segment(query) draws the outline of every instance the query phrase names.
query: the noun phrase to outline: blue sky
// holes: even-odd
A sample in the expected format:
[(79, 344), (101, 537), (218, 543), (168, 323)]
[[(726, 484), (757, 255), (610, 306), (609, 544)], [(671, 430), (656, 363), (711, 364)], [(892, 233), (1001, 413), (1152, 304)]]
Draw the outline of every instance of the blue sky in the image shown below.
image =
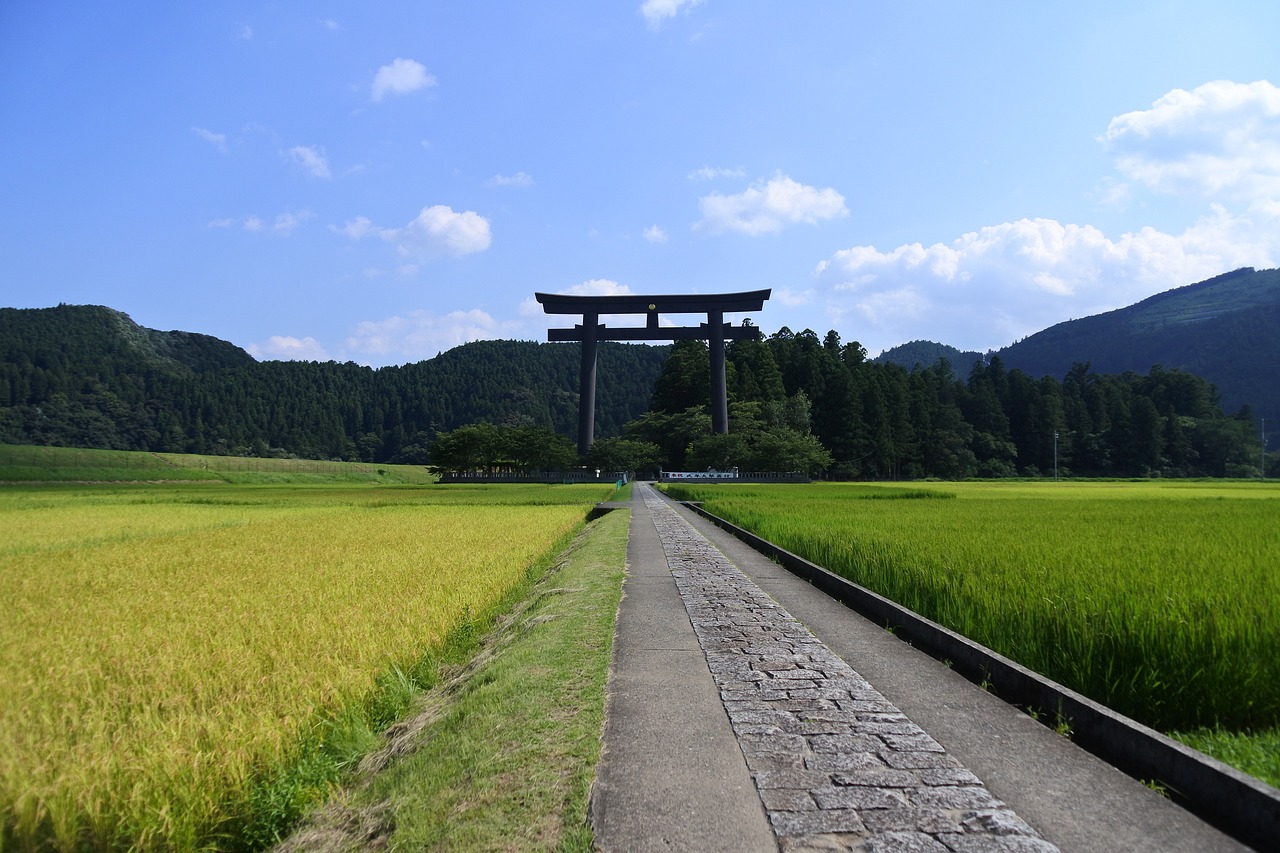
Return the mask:
[(103, 304), (148, 327), (211, 333), (264, 358), (338, 359), (379, 366), (422, 360), (471, 339), (545, 339), (547, 326), (566, 322), (540, 313), (532, 293), (705, 293), (772, 288), (774, 297), (751, 319), (765, 330), (834, 330), (876, 352), (913, 339), (931, 339), (967, 349), (999, 348), (1054, 323), (1107, 310), (1241, 266), (1277, 267), (1280, 250), (1280, 54), (1280, 3), (1259, 2), (1053, 2), (668, 0), (569, 2), (101, 2), (13, 0), (0, 5), (0, 305)]

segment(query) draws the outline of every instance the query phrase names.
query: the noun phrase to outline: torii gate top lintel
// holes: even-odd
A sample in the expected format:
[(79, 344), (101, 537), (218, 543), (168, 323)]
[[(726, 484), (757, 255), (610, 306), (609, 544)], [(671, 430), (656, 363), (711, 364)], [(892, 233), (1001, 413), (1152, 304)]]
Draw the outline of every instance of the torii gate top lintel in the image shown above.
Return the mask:
[[(598, 342), (604, 340), (707, 340), (710, 345), (711, 375), (711, 415), (713, 432), (722, 433), (729, 431), (725, 369), (725, 340), (759, 339), (760, 330), (752, 326), (733, 327), (722, 319), (725, 313), (759, 311), (771, 294), (771, 289), (723, 294), (639, 295), (570, 295), (534, 293), (547, 314), (577, 314), (583, 319), (576, 327), (548, 329), (548, 341), (582, 342), (582, 369), (580, 375), (579, 428), (578, 444), (580, 453), (585, 456), (594, 439), (596, 351)], [(697, 327), (659, 327), (659, 313), (705, 313), (708, 321)], [(608, 328), (598, 322), (600, 315), (642, 314), (647, 316), (646, 327)]]
[(771, 289), (722, 294), (636, 295), (571, 295), (535, 293), (535, 297), (547, 314), (570, 314), (601, 313), (618, 314), (740, 312), (760, 311), (771, 294)]

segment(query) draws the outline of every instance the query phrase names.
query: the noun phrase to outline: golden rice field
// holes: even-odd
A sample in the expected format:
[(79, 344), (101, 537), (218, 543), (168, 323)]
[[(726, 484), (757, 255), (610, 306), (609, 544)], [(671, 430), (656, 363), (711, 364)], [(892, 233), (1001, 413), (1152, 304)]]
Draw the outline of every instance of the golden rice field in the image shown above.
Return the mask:
[(583, 523), (586, 509), (613, 491), (601, 486), (357, 487), (191, 486), (13, 487), (0, 490), (0, 692), (0, 816), (3, 839), (16, 848), (201, 848), (216, 843), (230, 805), (242, 801), (255, 781), (310, 736), (319, 722), (366, 696), (389, 670), (410, 668), (469, 616), (490, 607)]

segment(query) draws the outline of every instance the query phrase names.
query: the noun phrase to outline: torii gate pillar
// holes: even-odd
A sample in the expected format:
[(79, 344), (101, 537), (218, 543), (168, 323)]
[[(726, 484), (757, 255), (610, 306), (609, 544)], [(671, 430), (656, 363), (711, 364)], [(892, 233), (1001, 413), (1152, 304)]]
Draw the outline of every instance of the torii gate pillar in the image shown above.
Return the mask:
[[(728, 416), (725, 355), (725, 340), (758, 339), (761, 331), (755, 326), (733, 326), (723, 321), (724, 313), (759, 311), (772, 292), (766, 289), (749, 292), (709, 295), (641, 296), (572, 296), (536, 293), (535, 297), (548, 314), (579, 314), (583, 321), (572, 329), (548, 329), (548, 341), (577, 341), (582, 343), (578, 451), (585, 456), (594, 441), (596, 366), (599, 341), (682, 340), (708, 340), (711, 365), (711, 414), (713, 431), (722, 434), (728, 433)], [(659, 327), (659, 313), (707, 313), (707, 322), (697, 327)], [(599, 322), (600, 314), (643, 314), (647, 316), (646, 327), (609, 328)]]

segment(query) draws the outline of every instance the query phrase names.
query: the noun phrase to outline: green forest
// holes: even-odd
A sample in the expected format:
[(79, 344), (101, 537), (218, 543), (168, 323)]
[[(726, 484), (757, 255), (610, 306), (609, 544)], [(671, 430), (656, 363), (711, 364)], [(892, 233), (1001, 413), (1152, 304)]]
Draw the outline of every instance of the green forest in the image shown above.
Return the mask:
[(533, 468), (579, 462), (611, 470), (799, 470), (831, 479), (891, 479), (1038, 476), (1258, 476), (1263, 459), (1258, 424), (1247, 406), (1225, 414), (1214, 386), (1192, 373), (1155, 366), (1144, 372), (1095, 373), (1086, 362), (1074, 365), (1061, 379), (1006, 368), (999, 354), (957, 366), (945, 359), (913, 367), (869, 361), (863, 347), (836, 334), (782, 329), (760, 340), (732, 342), (727, 349), (731, 433), (712, 435), (709, 412), (709, 357), (705, 343), (695, 341), (669, 346), (601, 344), (598, 369), (597, 440), (588, 460), (565, 456), (576, 440), (579, 345), (492, 340), (468, 344), (415, 364), (375, 369), (348, 362), (259, 362), (232, 344), (205, 335), (147, 330), (110, 308), (65, 305), (47, 309), (0, 309), (0, 443), (421, 464), (457, 470), (473, 465), (460, 448), (485, 446), (483, 467)]

